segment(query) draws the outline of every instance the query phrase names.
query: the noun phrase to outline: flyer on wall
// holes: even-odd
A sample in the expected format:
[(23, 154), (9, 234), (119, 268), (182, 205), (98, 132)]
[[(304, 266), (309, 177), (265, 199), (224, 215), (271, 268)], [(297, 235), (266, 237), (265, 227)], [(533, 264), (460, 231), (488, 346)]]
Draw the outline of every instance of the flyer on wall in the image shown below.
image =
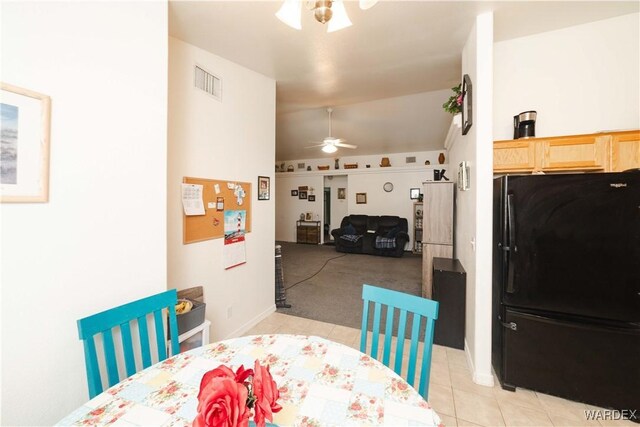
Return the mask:
[(226, 210), (224, 213), (224, 228), (225, 236), (224, 240), (223, 257), (224, 268), (229, 269), (245, 263), (246, 262), (245, 239), (246, 210)]

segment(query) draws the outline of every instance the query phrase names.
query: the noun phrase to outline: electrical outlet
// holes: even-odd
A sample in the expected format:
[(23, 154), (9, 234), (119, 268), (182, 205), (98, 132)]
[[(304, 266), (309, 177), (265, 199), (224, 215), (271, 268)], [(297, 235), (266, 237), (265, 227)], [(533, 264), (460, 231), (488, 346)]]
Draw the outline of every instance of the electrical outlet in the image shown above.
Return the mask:
[(227, 319), (230, 319), (232, 316), (232, 307), (228, 307), (227, 310)]

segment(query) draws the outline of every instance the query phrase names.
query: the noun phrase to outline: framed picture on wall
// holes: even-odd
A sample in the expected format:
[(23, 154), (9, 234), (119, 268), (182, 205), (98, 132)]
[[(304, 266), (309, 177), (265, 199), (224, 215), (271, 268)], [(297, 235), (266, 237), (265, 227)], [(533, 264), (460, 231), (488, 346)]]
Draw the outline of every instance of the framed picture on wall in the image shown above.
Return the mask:
[(316, 200), (316, 199), (315, 195), (308, 195), (308, 201), (311, 202), (315, 202)]
[(338, 188), (337, 194), (337, 198), (340, 199), (346, 199), (346, 189), (344, 188)]
[(462, 114), (462, 135), (466, 135), (471, 127), (472, 125), (472, 85), (471, 80), (468, 74), (465, 74), (463, 78), (462, 93), (463, 97)]
[(307, 199), (307, 191), (299, 191), (298, 194), (299, 199)]
[(366, 204), (367, 202), (367, 193), (356, 193), (356, 204)]
[(26, 89), (6, 84), (0, 83), (0, 108), (1, 112), (0, 125), (2, 135), (0, 165), (0, 202), (47, 202), (49, 186), (49, 152), (51, 100), (48, 96)]
[(418, 188), (411, 188), (410, 191), (410, 199), (413, 200), (418, 200), (420, 197), (420, 189)]
[(269, 200), (270, 198), (270, 178), (265, 176), (259, 176), (258, 179), (258, 200)]
[(291, 190), (291, 196), (296, 196), (297, 198), (298, 194), (298, 190)]

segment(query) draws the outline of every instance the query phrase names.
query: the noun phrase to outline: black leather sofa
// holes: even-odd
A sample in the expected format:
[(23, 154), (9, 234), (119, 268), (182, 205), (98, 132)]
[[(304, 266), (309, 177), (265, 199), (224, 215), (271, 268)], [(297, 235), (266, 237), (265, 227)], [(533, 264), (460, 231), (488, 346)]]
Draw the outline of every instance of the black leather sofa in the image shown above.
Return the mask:
[(405, 245), (409, 242), (408, 227), (407, 219), (396, 216), (349, 215), (343, 218), (340, 228), (332, 230), (331, 233), (335, 240), (335, 247), (338, 252), (370, 254), (374, 255), (399, 257), (403, 256)]

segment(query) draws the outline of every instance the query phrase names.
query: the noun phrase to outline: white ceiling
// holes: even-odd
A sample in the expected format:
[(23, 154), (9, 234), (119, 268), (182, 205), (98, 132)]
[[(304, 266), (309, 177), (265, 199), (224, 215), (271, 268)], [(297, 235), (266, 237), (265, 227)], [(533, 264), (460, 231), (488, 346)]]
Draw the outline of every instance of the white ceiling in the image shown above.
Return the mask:
[[(280, 22), (274, 15), (282, 1), (169, 1), (169, 31), (170, 35), (274, 79), (277, 83), (277, 116), (312, 109), (323, 109), (315, 115), (327, 126), (322, 112), (326, 106), (338, 106), (449, 88), (460, 82), (461, 52), (477, 14), (489, 10), (494, 10), (495, 40), (500, 41), (639, 11), (639, 2), (566, 2), (534, 1), (528, 2), (382, 1), (367, 11), (360, 10), (356, 2), (346, 1), (346, 10), (354, 26), (332, 33), (326, 33), (326, 27), (314, 20), (312, 13), (303, 7), (302, 31), (295, 30)], [(306, 141), (321, 139), (325, 134), (299, 134), (280, 128), (277, 132), (278, 160), (295, 158), (289, 148)], [(392, 152), (413, 152), (399, 140)], [(362, 135), (365, 139), (376, 140), (376, 134)], [(385, 120), (382, 116), (368, 118), (372, 121)], [(297, 134), (295, 140), (280, 135)], [(348, 154), (366, 154), (357, 150)]]

